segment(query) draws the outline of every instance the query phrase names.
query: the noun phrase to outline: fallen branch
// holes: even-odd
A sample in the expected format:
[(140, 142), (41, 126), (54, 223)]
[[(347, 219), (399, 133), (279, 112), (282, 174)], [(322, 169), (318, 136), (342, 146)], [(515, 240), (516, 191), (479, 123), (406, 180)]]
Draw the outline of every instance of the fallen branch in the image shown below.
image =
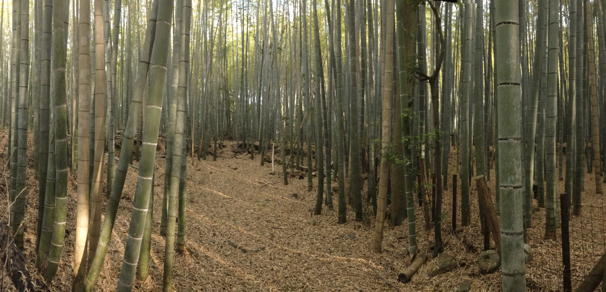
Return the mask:
[(583, 281), (575, 291), (578, 292), (591, 292), (595, 290), (603, 279), (606, 267), (606, 254), (604, 254), (598, 261), (587, 276), (585, 277)]
[(413, 261), (410, 266), (407, 267), (404, 271), (404, 272), (399, 274), (398, 277), (398, 281), (403, 283), (407, 283), (411, 281), (412, 277), (426, 261), (427, 257), (425, 254), (418, 254)]

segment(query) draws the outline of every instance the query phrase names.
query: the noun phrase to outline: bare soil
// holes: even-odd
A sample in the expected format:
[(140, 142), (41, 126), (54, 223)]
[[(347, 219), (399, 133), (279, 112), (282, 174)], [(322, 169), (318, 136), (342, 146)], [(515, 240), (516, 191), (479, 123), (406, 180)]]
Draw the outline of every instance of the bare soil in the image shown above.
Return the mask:
[[(305, 178), (291, 177), (289, 185), (283, 185), (280, 168), (273, 175), (270, 163), (260, 167), (259, 159), (251, 160), (245, 154), (233, 155), (234, 143), (227, 143), (227, 147), (220, 151), (218, 161), (187, 159), (187, 247), (185, 253), (176, 255), (175, 289), (179, 291), (454, 291), (463, 281), (470, 280), (474, 291), (500, 291), (500, 272), (481, 276), (477, 263), (478, 255), (482, 248), (475, 185), (471, 189), (472, 225), (460, 227), (455, 237), (450, 230), (451, 187), (444, 192), (443, 230), (446, 253), (454, 257), (460, 266), (453, 271), (430, 278), (430, 274), (436, 267), (436, 259), (430, 258), (413, 278), (412, 282), (404, 284), (397, 281), (398, 275), (410, 262), (406, 225), (385, 228), (384, 253), (378, 254), (371, 251), (372, 224), (354, 221), (353, 212), (348, 214), (348, 224), (337, 224), (337, 211), (324, 208), (321, 216), (312, 216), (312, 208), (315, 202), (315, 190), (308, 192)], [(573, 285), (578, 283), (604, 251), (605, 229), (604, 199), (594, 193), (593, 175), (586, 175), (584, 201), (587, 206), (582, 217), (574, 218), (571, 224), (572, 243)], [(544, 210), (539, 208), (533, 215), (533, 226), (528, 232), (533, 258), (527, 268), (528, 288), (534, 291), (561, 291), (561, 249), (559, 240), (543, 240), (544, 226)], [(105, 266), (97, 286), (99, 291), (111, 291), (115, 289), (122, 260), (135, 187), (135, 168), (130, 168)], [(164, 177), (164, 158), (157, 160), (154, 196), (154, 226), (150, 279), (137, 282), (137, 291), (161, 291), (164, 239), (159, 235), (160, 217)], [(75, 217), (75, 178), (70, 185), (70, 200), (66, 246), (60, 271), (51, 285), (54, 291), (69, 291), (71, 286), (71, 267)], [(35, 271), (35, 228), (37, 204), (37, 186), (31, 160), (27, 183), (29, 205), (26, 220), (26, 253), (31, 271)], [(0, 206), (7, 206), (9, 174), (6, 168), (8, 153), (0, 153)], [(427, 252), (434, 232), (425, 230), (421, 210), (416, 213), (419, 245), (422, 252)], [(0, 132), (0, 149), (6, 149), (7, 132)], [(451, 173), (456, 173), (455, 160), (450, 160)], [(6, 210), (0, 216), (1, 222), (7, 222)], [(494, 192), (494, 173), (490, 185)], [(4, 287), (11, 285), (5, 277)], [(558, 190), (564, 189), (562, 181)]]

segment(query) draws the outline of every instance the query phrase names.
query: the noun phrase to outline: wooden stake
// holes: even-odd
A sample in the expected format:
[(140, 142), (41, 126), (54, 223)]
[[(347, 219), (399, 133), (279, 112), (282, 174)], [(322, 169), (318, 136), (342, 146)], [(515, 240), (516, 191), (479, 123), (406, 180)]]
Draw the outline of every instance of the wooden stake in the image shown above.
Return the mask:
[(453, 187), (452, 190), (452, 232), (456, 234), (457, 224), (457, 175), (453, 173), (452, 180)]
[(569, 229), (569, 209), (570, 203), (567, 192), (560, 195), (561, 207), (561, 229), (562, 245), (562, 259), (564, 268), (563, 271), (563, 291), (568, 292), (572, 291), (571, 274), (570, 250)]

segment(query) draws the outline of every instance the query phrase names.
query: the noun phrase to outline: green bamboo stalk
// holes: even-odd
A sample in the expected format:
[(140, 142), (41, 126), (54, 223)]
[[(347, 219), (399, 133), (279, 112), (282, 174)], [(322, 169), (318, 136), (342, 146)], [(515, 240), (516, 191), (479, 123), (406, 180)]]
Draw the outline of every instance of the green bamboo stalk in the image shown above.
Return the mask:
[(549, 7), (548, 57), (547, 96), (546, 102), (545, 139), (545, 171), (546, 193), (546, 226), (545, 237), (551, 239), (555, 239), (556, 235), (556, 219), (557, 199), (556, 170), (556, 159), (555, 155), (556, 151), (556, 130), (558, 115), (557, 106), (558, 92), (557, 88), (558, 80), (559, 39), (560, 20), (559, 15), (560, 5), (559, 0), (551, 0)]
[(44, 147), (40, 147), (40, 151), (38, 159), (40, 173), (39, 174), (39, 197), (45, 198), (47, 170), (48, 156), (49, 147), (45, 147), (49, 145), (50, 115), (49, 116), (50, 101), (50, 76), (51, 56), (52, 20), (52, 0), (44, 0), (43, 23), (42, 27), (43, 33), (42, 38), (40, 84), (40, 100), (38, 104), (39, 108), (39, 123), (38, 127), (40, 132), (39, 137), (39, 141), (40, 145), (46, 145)]
[[(183, 9), (177, 8), (176, 10), (175, 21), (173, 25), (173, 38), (172, 53), (169, 68), (170, 68), (169, 75), (170, 81), (167, 98), (168, 106), (166, 110), (167, 114), (166, 125), (167, 129), (166, 138), (166, 151), (165, 174), (162, 206), (161, 229), (161, 234), (165, 236), (166, 232), (168, 216), (168, 200), (170, 193), (172, 180), (171, 180), (173, 169), (173, 161), (174, 143), (176, 127), (177, 105), (178, 104), (179, 70), (180, 56), (182, 43), (181, 42), (181, 20), (182, 16), (178, 12)], [(177, 6), (178, 7), (182, 7), (182, 4)]]
[[(181, 118), (185, 124), (187, 117), (185, 110), (186, 101), (189, 90), (188, 78), (191, 76), (190, 71), (190, 44), (191, 40), (190, 36), (191, 32), (192, 14), (192, 0), (185, 0), (183, 11), (183, 18), (182, 37), (184, 45), (182, 46), (181, 63), (182, 71), (180, 75), (179, 93), (183, 101), (183, 116)], [(184, 252), (185, 248), (186, 214), (185, 215), (187, 201), (185, 197), (185, 185), (187, 160), (186, 143), (183, 141), (183, 150), (181, 158), (181, 170), (179, 182), (179, 189), (178, 224), (178, 228), (176, 244), (177, 251)]]
[(341, 0), (336, 0), (336, 5), (333, 4), (333, 13), (336, 15), (335, 22), (332, 26), (332, 39), (334, 43), (331, 40), (331, 49), (334, 53), (335, 61), (335, 75), (337, 91), (336, 97), (337, 101), (337, 107), (336, 111), (337, 119), (337, 148), (338, 150), (337, 155), (338, 167), (337, 165), (339, 191), (338, 196), (338, 222), (343, 225), (347, 220), (347, 209), (345, 195), (345, 142), (343, 136), (345, 132), (345, 122), (343, 117), (344, 107), (343, 103), (344, 93), (344, 78), (342, 62), (341, 21)]
[(96, 246), (99, 236), (101, 225), (102, 196), (101, 192), (103, 184), (103, 175), (105, 162), (104, 158), (105, 150), (106, 129), (107, 91), (105, 64), (105, 39), (104, 0), (94, 0), (94, 17), (95, 27), (94, 31), (95, 53), (95, 76), (94, 99), (94, 142), (93, 167), (90, 198), (90, 214), (91, 222), (89, 228), (89, 241), (91, 249)]
[(10, 173), (9, 200), (11, 203), (9, 223), (11, 227), (11, 232), (15, 233), (18, 227), (14, 224), (15, 210), (14, 203), (18, 194), (17, 191), (18, 156), (17, 143), (18, 129), (17, 119), (18, 121), (17, 109), (19, 89), (19, 64), (20, 28), (20, 14), (19, 12), (20, 4), (19, 0), (13, 0), (12, 5), (13, 16), (12, 21), (11, 56), (11, 73), (10, 108), (10, 120), (9, 143), (9, 159)]
[(46, 268), (46, 263), (50, 246), (50, 241), (52, 236), (55, 205), (55, 159), (54, 155), (55, 151), (55, 143), (53, 127), (50, 127), (49, 144), (47, 152), (48, 156), (47, 169), (48, 167), (45, 185), (46, 188), (45, 193), (44, 209), (41, 228), (40, 238), (37, 253), (37, 265), (40, 270), (44, 271)]
[(67, 209), (67, 190), (68, 168), (67, 161), (68, 157), (67, 130), (66, 78), (65, 73), (67, 45), (66, 30), (68, 14), (68, 0), (53, 0), (53, 21), (52, 28), (53, 32), (52, 39), (52, 85), (54, 96), (54, 108), (55, 162), (55, 200), (54, 219), (50, 250), (48, 254), (46, 271), (44, 275), (48, 282), (53, 279), (56, 273), (60, 261), (64, 246)]
[(134, 198), (132, 215), (129, 227), (129, 234), (125, 250), (125, 254), (117, 288), (118, 291), (130, 291), (134, 282), (144, 228), (151, 195), (151, 184), (153, 175), (162, 108), (162, 102), (166, 79), (168, 53), (170, 32), (170, 26), (172, 15), (173, 1), (161, 1), (158, 5), (158, 20), (156, 26), (155, 38), (150, 65), (150, 87), (148, 99), (146, 103), (146, 113), (143, 131), (143, 137), (142, 156), (139, 165), (139, 171), (137, 183), (137, 190)]
[(173, 272), (176, 236), (176, 219), (178, 211), (178, 200), (179, 184), (183, 151), (183, 144), (184, 124), (183, 120), (184, 100), (185, 96), (181, 95), (178, 88), (180, 79), (184, 79), (181, 60), (183, 35), (181, 34), (183, 27), (183, 4), (184, 0), (177, 0), (175, 10), (175, 20), (173, 30), (174, 34), (173, 41), (173, 62), (172, 66), (173, 70), (171, 91), (172, 93), (170, 103), (171, 111), (175, 110), (169, 117), (171, 124), (174, 128), (171, 143), (172, 145), (170, 154), (173, 158), (166, 162), (172, 164), (170, 168), (170, 173), (165, 175), (170, 176), (167, 197), (167, 201), (168, 205), (166, 221), (166, 239), (164, 263), (163, 284), (163, 291), (171, 291), (173, 283)]
[[(150, 201), (149, 205), (150, 211), (147, 216), (145, 223), (145, 227), (141, 246), (139, 262), (137, 269), (137, 279), (143, 281), (144, 281), (149, 277), (150, 264), (151, 240), (151, 236), (153, 224), (153, 204), (154, 198), (153, 194)], [(152, 194), (154, 186), (155, 175), (152, 181)]]
[(525, 270), (523, 207), (523, 196), (522, 147), (522, 113), (520, 55), (519, 24), (519, 1), (495, 0), (495, 41), (497, 70), (496, 74), (497, 82), (496, 95), (498, 140), (497, 141), (497, 183), (500, 193), (501, 227), (501, 253), (502, 291), (525, 291), (526, 285), (524, 274)]
[[(185, 252), (186, 242), (186, 208), (187, 202), (186, 198), (185, 191), (187, 172), (187, 157), (185, 149), (182, 156), (181, 171), (179, 186), (179, 194), (178, 201), (179, 199), (178, 214), (178, 226), (176, 244), (176, 250), (181, 253)], [(184, 142), (184, 148), (186, 146)]]
[(486, 151), (485, 147), (486, 143), (484, 120), (484, 73), (483, 69), (484, 55), (484, 42), (483, 31), (484, 27), (483, 20), (483, 9), (482, 0), (476, 0), (475, 27), (474, 57), (473, 64), (474, 85), (473, 90), (473, 136), (475, 157), (476, 175), (487, 175), (486, 156)]
[(385, 31), (385, 43), (383, 43), (382, 48), (385, 53), (384, 65), (382, 76), (382, 97), (383, 101), (382, 108), (382, 126), (381, 149), (381, 159), (379, 181), (379, 192), (377, 200), (377, 212), (376, 216), (372, 248), (376, 252), (382, 252), (383, 228), (385, 217), (385, 213), (389, 175), (389, 153), (391, 145), (391, 103), (393, 90), (394, 64), (394, 53), (393, 49), (395, 20), (394, 22), (394, 0), (387, 0), (384, 7), (386, 15), (382, 21), (382, 27)]
[(114, 224), (126, 177), (132, 157), (134, 146), (134, 137), (136, 136), (140, 121), (141, 104), (143, 95), (147, 82), (149, 65), (149, 61), (155, 37), (158, 7), (159, 0), (154, 0), (148, 23), (144, 44), (141, 50), (138, 73), (131, 106), (129, 108), (129, 113), (126, 127), (122, 143), (122, 149), (120, 154), (120, 158), (113, 182), (109, 200), (106, 207), (105, 218), (102, 225), (98, 243), (94, 250), (94, 255), (91, 259), (89, 270), (85, 282), (85, 291), (92, 291), (100, 273), (111, 237)]
[(26, 182), (27, 154), (27, 135), (28, 111), (28, 88), (29, 66), (29, 0), (21, 0), (19, 12), (20, 29), (19, 66), (19, 70), (17, 110), (17, 165), (11, 165), (11, 168), (17, 167), (16, 179), (15, 198), (11, 201), (13, 209), (13, 216), (11, 217), (12, 231), (15, 238), (15, 242), (17, 246), (23, 248), (24, 240), (23, 236), (24, 230), (24, 221), (27, 197)]
[[(324, 76), (322, 60), (319, 25), (316, 0), (312, 2), (313, 19), (314, 55), (315, 73), (317, 77), (316, 84), (315, 114), (316, 142), (316, 161), (318, 176), (318, 182), (315, 209), (313, 214), (317, 215), (321, 214), (324, 192), (324, 182), (325, 178), (324, 165), (325, 141), (323, 141), (325, 132), (322, 105), (325, 93), (324, 84)], [(330, 181), (328, 181), (329, 189), (330, 187)]]
[[(42, 64), (42, 60), (44, 41), (43, 42), (44, 31), (43, 27), (44, 23), (44, 1), (35, 1), (35, 25), (34, 29), (35, 33), (35, 81), (33, 81), (32, 95), (35, 95), (31, 110), (35, 113), (34, 125), (34, 156), (36, 176), (40, 188), (43, 180), (47, 177), (41, 178), (42, 168), (46, 168), (47, 161), (42, 162), (40, 153), (43, 151), (48, 151), (48, 140), (46, 144), (41, 144), (40, 115), (40, 104), (43, 98), (48, 98), (48, 96), (42, 97), (41, 95), (42, 73), (43, 69)], [(38, 248), (40, 238), (44, 206), (44, 191), (38, 191), (38, 213), (36, 235), (36, 249)], [(3, 31), (4, 9), (0, 21), (0, 31)], [(0, 116), (2, 113), (2, 101), (0, 101)], [(0, 45), (0, 55), (3, 54), (2, 45)], [(0, 69), (4, 63), (4, 58), (0, 63)], [(44, 123), (49, 123), (47, 119)]]
[(351, 80), (349, 88), (350, 92), (350, 117), (349, 122), (351, 138), (350, 143), (350, 166), (349, 179), (350, 183), (349, 192), (349, 196), (351, 203), (356, 215), (355, 219), (360, 222), (363, 218), (363, 213), (361, 191), (362, 187), (361, 170), (361, 158), (360, 123), (360, 113), (359, 108), (360, 101), (363, 97), (363, 87), (361, 83), (360, 52), (360, 47), (357, 27), (363, 24), (356, 23), (356, 8), (355, 1), (349, 0), (349, 10), (348, 15), (350, 32), (348, 32), (350, 48), (349, 64), (351, 69), (350, 76)]
[(466, 1), (464, 9), (464, 24), (462, 62), (462, 93), (460, 97), (461, 117), (460, 125), (461, 137), (460, 149), (462, 153), (461, 162), (461, 207), (462, 225), (466, 226), (470, 224), (470, 200), (469, 196), (470, 170), (470, 130), (470, 107), (469, 105), (472, 93), (472, 72), (473, 52), (472, 48), (473, 40), (473, 22), (474, 4), (470, 1)]
[(445, 42), (446, 40), (444, 71), (442, 75), (442, 83), (443, 115), (441, 119), (441, 126), (440, 133), (442, 149), (442, 175), (444, 179), (444, 185), (445, 189), (448, 189), (448, 165), (450, 149), (450, 136), (452, 129), (451, 123), (452, 119), (452, 111), (451, 107), (454, 102), (452, 98), (454, 90), (454, 75), (455, 67), (453, 59), (453, 50), (452, 45), (453, 41), (452, 16), (453, 14), (451, 5), (446, 5), (445, 30), (446, 28)]
[(87, 262), (85, 255), (87, 240), (89, 229), (89, 220), (90, 204), (89, 200), (90, 188), (90, 174), (89, 170), (90, 158), (90, 145), (89, 141), (90, 121), (90, 82), (91, 78), (90, 69), (90, 1), (82, 1), (79, 6), (79, 25), (78, 32), (79, 60), (78, 91), (79, 98), (78, 107), (78, 164), (77, 181), (78, 185), (77, 189), (78, 193), (76, 227), (76, 231), (73, 266), (73, 273), (78, 276), (75, 282), (81, 282), (80, 278), (86, 274), (85, 265), (81, 271), (80, 269), (82, 261)]
[(404, 185), (408, 222), (408, 249), (410, 254), (414, 255), (418, 252), (416, 233), (416, 215), (413, 195), (414, 175), (414, 169), (412, 169), (411, 134), (411, 110), (410, 105), (414, 95), (414, 75), (416, 56), (416, 51), (414, 46), (406, 44), (416, 39), (417, 33), (417, 21), (416, 4), (411, 1), (398, 1), (397, 6), (397, 12), (399, 63), (398, 74), (399, 98), (403, 108), (402, 120), (403, 130), (403, 136), (405, 140), (403, 144), (404, 151), (403, 162), (405, 163), (404, 170)]
[(595, 188), (597, 194), (602, 194), (602, 186), (601, 171), (602, 167), (601, 163), (600, 146), (600, 130), (599, 117), (600, 107), (597, 84), (597, 73), (595, 45), (594, 34), (594, 24), (593, 20), (594, 16), (594, 7), (597, 3), (596, 4), (586, 3), (587, 27), (587, 46), (588, 74), (591, 111), (589, 112), (591, 120), (591, 134), (593, 167)]
[[(576, 65), (577, 61), (576, 50), (576, 28), (578, 24), (577, 9), (578, 2), (573, 0), (574, 1), (569, 1), (570, 20), (569, 37), (568, 44), (569, 42), (569, 69), (569, 95), (568, 103), (566, 109), (567, 122), (566, 129), (567, 137), (566, 142), (567, 146), (566, 155), (566, 167), (565, 190), (567, 194), (573, 194), (573, 185), (574, 158), (575, 140), (574, 138), (575, 132), (574, 132), (576, 120), (576, 98), (575, 100), (577, 82)], [(571, 196), (573, 202), (576, 202), (577, 197)]]
[(584, 84), (586, 79), (584, 67), (585, 61), (584, 57), (585, 49), (585, 38), (584, 32), (585, 20), (584, 5), (585, 1), (579, 0), (577, 4), (576, 48), (576, 95), (573, 97), (576, 103), (574, 108), (575, 112), (574, 143), (575, 147), (573, 151), (574, 159), (574, 164), (571, 174), (573, 177), (572, 187), (573, 207), (573, 213), (576, 217), (581, 214), (582, 205), (582, 192), (583, 156), (585, 148), (584, 131), (584, 106), (585, 88)]

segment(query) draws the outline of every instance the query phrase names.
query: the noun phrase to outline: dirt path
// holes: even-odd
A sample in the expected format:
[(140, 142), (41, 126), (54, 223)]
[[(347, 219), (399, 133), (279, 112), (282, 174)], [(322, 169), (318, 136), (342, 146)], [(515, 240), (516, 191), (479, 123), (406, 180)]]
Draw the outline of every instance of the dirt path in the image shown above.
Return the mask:
[[(283, 186), (280, 175), (272, 175), (270, 166), (261, 167), (258, 160), (252, 161), (246, 157), (228, 158), (232, 155), (222, 155), (218, 161), (190, 161), (188, 172), (188, 204), (187, 209), (188, 223), (188, 250), (192, 261), (183, 266), (184, 277), (177, 277), (181, 289), (222, 290), (249, 291), (253, 290), (274, 291), (317, 291), (321, 290), (344, 291), (388, 291), (397, 290), (395, 279), (389, 279), (385, 267), (374, 261), (375, 257), (368, 253), (368, 232), (358, 223), (337, 226), (334, 211), (326, 211), (324, 216), (312, 217), (310, 209), (315, 199), (315, 193), (306, 191), (304, 180), (293, 178), (288, 186)], [(195, 278), (192, 269), (199, 271)]]
[[(460, 231), (456, 237), (449, 232), (445, 232), (446, 253), (454, 257), (459, 264), (459, 269), (434, 277), (428, 276), (436, 267), (436, 259), (430, 259), (420, 270), (411, 283), (404, 284), (397, 282), (397, 275), (404, 270), (409, 259), (406, 253), (408, 242), (406, 228), (385, 226), (384, 253), (374, 254), (370, 248), (372, 233), (371, 226), (353, 220), (353, 213), (349, 213), (347, 224), (336, 224), (336, 211), (324, 209), (321, 216), (311, 216), (315, 200), (315, 191), (307, 192), (306, 179), (290, 178), (288, 187), (282, 184), (280, 168), (272, 175), (270, 165), (260, 166), (258, 158), (253, 161), (246, 156), (234, 157), (229, 144), (223, 151), (217, 161), (190, 160), (188, 167), (188, 258), (181, 257), (178, 261), (188, 263), (180, 267), (183, 272), (177, 279), (182, 290), (291, 291), (453, 291), (464, 281), (470, 281), (473, 291), (500, 291), (500, 273), (481, 275), (477, 264), (477, 253), (466, 250), (466, 244), (471, 244), (478, 249), (482, 247), (477, 215), (472, 213), (472, 225)], [(560, 287), (559, 241), (541, 241), (544, 223), (544, 210), (532, 214), (535, 225), (530, 231), (534, 239), (532, 243), (534, 259), (528, 266), (528, 288), (535, 291), (556, 290)], [(585, 243), (577, 238), (573, 243), (575, 284), (579, 282), (600, 253), (583, 247)], [(417, 210), (417, 226), (420, 249), (427, 252), (433, 232), (424, 231), (422, 212)], [(571, 222), (572, 229), (587, 223), (587, 219), (577, 218)], [(446, 194), (444, 211), (451, 207), (450, 196)], [(594, 195), (587, 195), (587, 203), (597, 202)], [(591, 184), (587, 183), (587, 193), (592, 194)], [(444, 227), (450, 226), (449, 218), (445, 218)], [(477, 211), (476, 203), (473, 199), (472, 208)]]

